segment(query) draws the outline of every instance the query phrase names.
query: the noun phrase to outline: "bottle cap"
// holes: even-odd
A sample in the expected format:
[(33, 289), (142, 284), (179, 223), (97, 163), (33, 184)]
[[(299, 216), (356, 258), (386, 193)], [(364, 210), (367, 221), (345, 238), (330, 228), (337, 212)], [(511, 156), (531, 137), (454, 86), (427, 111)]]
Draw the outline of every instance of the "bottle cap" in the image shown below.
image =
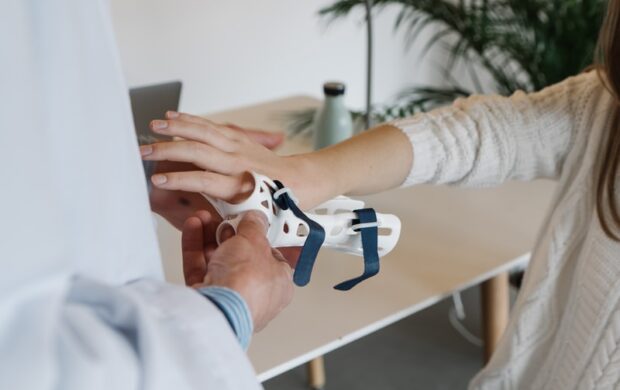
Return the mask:
[(344, 95), (345, 91), (345, 84), (340, 82), (328, 82), (323, 85), (323, 88), (325, 95), (330, 96), (335, 96)]

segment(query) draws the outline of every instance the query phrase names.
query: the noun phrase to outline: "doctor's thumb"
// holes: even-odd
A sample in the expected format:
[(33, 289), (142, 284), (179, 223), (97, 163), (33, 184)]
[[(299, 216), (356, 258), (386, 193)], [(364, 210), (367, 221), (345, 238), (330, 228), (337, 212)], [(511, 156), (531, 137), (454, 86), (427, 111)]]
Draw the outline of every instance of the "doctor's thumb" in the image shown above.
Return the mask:
[(266, 238), (268, 227), (267, 217), (261, 212), (257, 211), (249, 211), (242, 218), (237, 228), (237, 234), (256, 244), (262, 244), (267, 242)]

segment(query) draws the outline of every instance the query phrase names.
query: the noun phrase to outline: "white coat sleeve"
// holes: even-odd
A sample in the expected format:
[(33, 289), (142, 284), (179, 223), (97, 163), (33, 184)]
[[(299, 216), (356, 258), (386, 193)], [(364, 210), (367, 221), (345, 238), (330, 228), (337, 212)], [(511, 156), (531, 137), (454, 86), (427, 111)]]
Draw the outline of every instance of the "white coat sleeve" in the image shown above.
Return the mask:
[(163, 283), (162, 267), (146, 191), (146, 184), (131, 118), (127, 87), (124, 81), (105, 0), (5, 0), (0, 17), (0, 217), (0, 389), (213, 389), (222, 390), (259, 388), (255, 374), (225, 318), (211, 302), (192, 289)]
[(156, 281), (141, 280), (122, 287), (111, 287), (89, 279), (75, 278), (68, 281), (67, 290), (54, 298), (54, 283), (20, 291), (19, 304), (13, 312), (4, 317), (0, 343), (3, 359), (0, 369), (0, 389), (102, 389), (207, 389), (230, 390), (259, 388), (252, 368), (225, 318), (218, 309), (196, 291)]

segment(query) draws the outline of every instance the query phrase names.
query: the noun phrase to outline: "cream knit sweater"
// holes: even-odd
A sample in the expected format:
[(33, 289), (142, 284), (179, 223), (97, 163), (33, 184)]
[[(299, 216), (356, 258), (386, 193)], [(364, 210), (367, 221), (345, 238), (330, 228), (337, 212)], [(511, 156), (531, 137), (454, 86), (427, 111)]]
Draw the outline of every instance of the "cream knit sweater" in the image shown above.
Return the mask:
[(508, 180), (558, 179), (559, 187), (534, 249), (529, 267), (507, 329), (491, 361), (471, 382), (470, 389), (606, 389), (620, 387), (620, 245), (606, 237), (598, 220), (595, 207), (597, 174), (601, 161), (603, 137), (611, 126), (612, 98), (599, 81), (594, 71), (567, 80), (537, 93), (529, 94), (518, 92), (509, 98), (494, 96), (478, 96), (456, 101), (454, 106), (395, 122), (409, 137), (414, 149), (414, 163), (405, 185), (428, 183), (474, 186), (493, 186)]

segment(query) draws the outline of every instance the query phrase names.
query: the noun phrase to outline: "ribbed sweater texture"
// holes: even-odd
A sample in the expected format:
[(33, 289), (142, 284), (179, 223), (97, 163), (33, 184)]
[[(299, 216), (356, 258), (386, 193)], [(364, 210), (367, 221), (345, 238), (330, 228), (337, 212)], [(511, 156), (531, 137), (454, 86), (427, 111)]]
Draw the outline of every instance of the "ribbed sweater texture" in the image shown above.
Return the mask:
[(392, 123), (407, 134), (413, 147), (414, 161), (405, 186), (426, 183), (479, 187), (495, 186), (510, 180), (532, 180), (542, 178), (557, 180), (558, 186), (551, 208), (540, 231), (522, 287), (512, 312), (508, 327), (489, 363), (470, 383), (470, 389), (612, 389), (620, 386), (620, 244), (608, 238), (602, 229), (596, 211), (596, 187), (607, 135), (612, 124), (614, 101), (594, 71), (574, 77), (535, 93), (518, 92), (509, 97), (493, 96), (476, 96), (458, 100), (451, 106)]

